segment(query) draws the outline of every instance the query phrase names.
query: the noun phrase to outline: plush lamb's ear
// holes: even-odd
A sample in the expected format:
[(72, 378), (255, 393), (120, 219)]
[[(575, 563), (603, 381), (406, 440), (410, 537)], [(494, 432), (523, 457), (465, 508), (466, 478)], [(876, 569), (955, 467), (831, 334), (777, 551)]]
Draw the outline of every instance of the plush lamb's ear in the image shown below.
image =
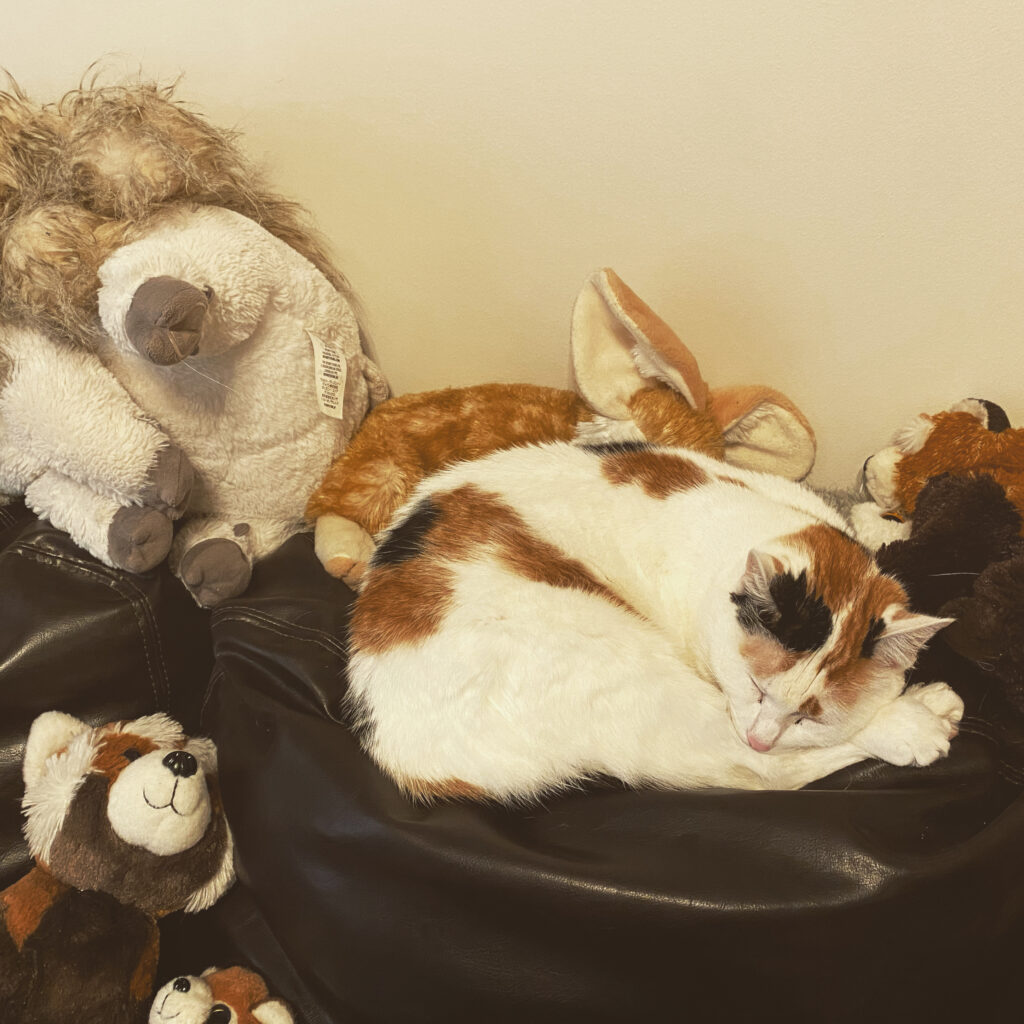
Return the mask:
[(593, 274), (584, 285), (574, 305), (571, 333), (573, 370), (578, 391), (596, 412), (616, 420), (630, 419), (628, 399), (654, 381), (661, 381), (677, 392), (695, 409), (703, 410), (707, 403), (707, 388), (692, 354), (667, 324), (659, 317), (608, 268)]
[(943, 618), (908, 612), (900, 606), (892, 606), (882, 614), (886, 624), (884, 632), (878, 637), (874, 649), (875, 659), (893, 668), (908, 669), (912, 667), (921, 649), (937, 632), (956, 620), (949, 618)]
[(77, 735), (91, 729), (88, 724), (66, 713), (55, 711), (40, 714), (32, 724), (26, 746), (23, 764), (23, 776), (26, 787), (30, 787), (42, 777), (45, 764), (48, 759), (66, 746)]
[(736, 466), (775, 474), (794, 480), (801, 480), (811, 471), (816, 457), (816, 440), (812, 428), (800, 410), (784, 395), (767, 387), (748, 386), (713, 390), (709, 396), (710, 413), (722, 430), (725, 443), (725, 461)]
[(262, 1024), (294, 1024), (294, 1019), (288, 1007), (282, 1000), (272, 999), (258, 1005), (252, 1011), (253, 1017)]

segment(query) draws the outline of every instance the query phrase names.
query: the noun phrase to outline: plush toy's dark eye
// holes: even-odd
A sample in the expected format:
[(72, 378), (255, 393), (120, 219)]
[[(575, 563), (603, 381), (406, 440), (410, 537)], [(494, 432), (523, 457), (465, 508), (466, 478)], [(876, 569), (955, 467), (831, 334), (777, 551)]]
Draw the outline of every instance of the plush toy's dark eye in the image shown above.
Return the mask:
[(185, 993), (189, 991), (191, 987), (189, 979), (185, 977), (180, 977), (174, 980), (173, 985), (174, 990), (180, 992)]
[(215, 1004), (212, 1008), (207, 1018), (206, 1024), (229, 1024), (232, 1018), (232, 1014), (230, 1008), (223, 1004)]
[[(142, 756), (140, 751), (132, 746), (123, 751), (123, 756), (129, 761), (134, 761), (138, 759)], [(180, 991), (188, 991), (184, 989)], [(177, 980), (183, 980), (182, 978)]]

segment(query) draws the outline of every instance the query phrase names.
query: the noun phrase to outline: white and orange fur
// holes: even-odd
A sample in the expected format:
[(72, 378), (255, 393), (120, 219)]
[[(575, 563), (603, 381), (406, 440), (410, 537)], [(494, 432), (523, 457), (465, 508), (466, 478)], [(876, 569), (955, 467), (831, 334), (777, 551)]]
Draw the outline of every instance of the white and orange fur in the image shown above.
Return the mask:
[(570, 345), (576, 392), (525, 384), (487, 384), (399, 396), (373, 409), (308, 501), (306, 517), (316, 523), (315, 551), (329, 573), (357, 585), (375, 545), (371, 536), (384, 528), (418, 483), (428, 475), (454, 463), (518, 445), (579, 438), (592, 441), (639, 439), (697, 449), (736, 465), (802, 479), (812, 468), (816, 450), (813, 431), (800, 410), (782, 394), (767, 387), (747, 386), (711, 389), (702, 378), (696, 359), (671, 328), (609, 268), (590, 275), (573, 308)]
[(385, 534), (369, 566), (352, 618), (348, 700), (354, 726), (368, 752), (407, 794), (425, 800), (459, 797), (520, 802), (604, 774), (637, 786), (793, 789), (870, 756), (897, 764), (926, 765), (946, 754), (964, 705), (948, 686), (938, 683), (904, 689), (904, 676), (922, 644), (949, 621), (911, 613), (899, 582), (881, 574), (840, 516), (809, 490), (784, 479), (730, 466), (691, 450), (630, 444), (584, 446), (554, 443), (504, 451), (448, 469), (421, 484)]

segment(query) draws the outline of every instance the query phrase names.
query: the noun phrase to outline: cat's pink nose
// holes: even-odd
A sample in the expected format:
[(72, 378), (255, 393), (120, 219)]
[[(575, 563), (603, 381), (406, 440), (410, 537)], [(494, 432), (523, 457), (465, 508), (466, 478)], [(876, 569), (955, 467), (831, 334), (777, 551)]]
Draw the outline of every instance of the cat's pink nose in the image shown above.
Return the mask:
[(747, 731), (746, 738), (749, 746), (756, 751), (761, 752), (767, 752), (772, 748), (773, 744), (770, 742), (766, 743), (756, 737), (751, 732)]

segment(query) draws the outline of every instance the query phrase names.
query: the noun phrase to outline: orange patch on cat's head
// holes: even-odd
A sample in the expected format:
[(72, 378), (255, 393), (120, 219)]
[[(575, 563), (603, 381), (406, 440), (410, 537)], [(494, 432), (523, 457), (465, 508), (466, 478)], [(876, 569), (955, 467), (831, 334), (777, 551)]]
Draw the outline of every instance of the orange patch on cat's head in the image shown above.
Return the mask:
[(858, 667), (863, 644), (872, 625), (892, 605), (906, 605), (907, 593), (896, 579), (880, 573), (867, 550), (839, 530), (818, 523), (793, 535), (791, 539), (806, 550), (811, 558), (810, 589), (821, 596), (838, 622), (837, 633), (823, 665), (828, 674), (830, 689), (844, 694), (846, 700), (869, 679)]
[(786, 672), (799, 661), (799, 654), (786, 648), (772, 637), (761, 633), (747, 633), (741, 642), (740, 651), (755, 678), (761, 680)]

